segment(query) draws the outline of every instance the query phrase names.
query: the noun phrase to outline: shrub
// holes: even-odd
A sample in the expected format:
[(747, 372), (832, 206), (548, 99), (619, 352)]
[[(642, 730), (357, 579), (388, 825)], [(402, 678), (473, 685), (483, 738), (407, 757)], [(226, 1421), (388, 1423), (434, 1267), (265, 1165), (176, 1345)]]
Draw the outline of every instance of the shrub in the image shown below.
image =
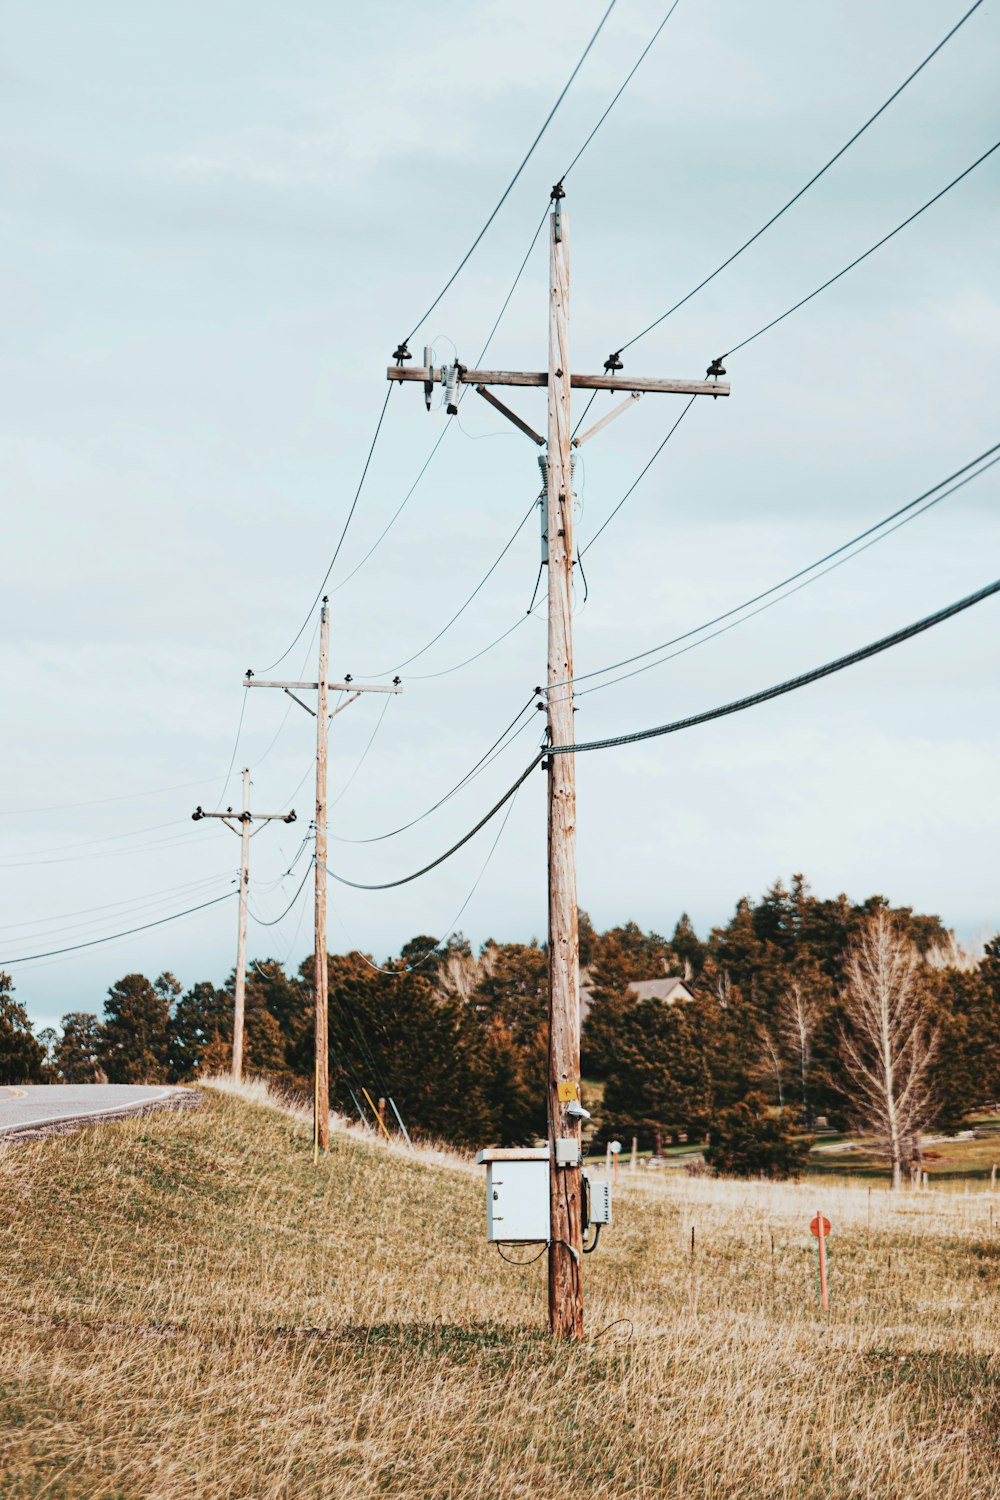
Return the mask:
[(746, 1099), (719, 1113), (712, 1123), (705, 1159), (717, 1173), (742, 1177), (766, 1177), (782, 1179), (802, 1175), (812, 1142), (812, 1137), (795, 1137), (788, 1111), (771, 1109), (762, 1095), (752, 1093)]

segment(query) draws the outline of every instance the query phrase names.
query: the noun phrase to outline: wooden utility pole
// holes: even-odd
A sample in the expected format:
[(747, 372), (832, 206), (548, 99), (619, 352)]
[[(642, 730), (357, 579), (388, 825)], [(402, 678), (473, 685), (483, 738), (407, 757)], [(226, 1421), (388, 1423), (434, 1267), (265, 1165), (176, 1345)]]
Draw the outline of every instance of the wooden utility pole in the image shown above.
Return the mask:
[[(294, 822), (297, 818), (294, 809), (287, 814), (252, 814), (250, 808), (250, 769), (244, 768), (242, 774), (243, 797), (241, 814), (235, 814), (231, 807), (225, 812), (206, 813), (199, 805), (192, 817), (195, 822), (206, 818), (217, 818), (241, 837), (241, 875), (240, 880), (237, 955), (234, 1002), (234, 1022), (231, 1069), (231, 1076), (237, 1083), (242, 1079), (245, 1020), (247, 914), (249, 887), (249, 850), (251, 822), (256, 821), (262, 825), (272, 821)], [(238, 827), (231, 821), (233, 817), (238, 821)]]
[[(327, 899), (328, 727), (331, 719), (366, 692), (399, 693), (403, 689), (398, 677), (389, 685), (355, 683), (349, 674), (342, 682), (329, 682), (329, 623), (328, 598), (324, 596), (321, 607), (318, 670), (316, 681), (257, 680), (249, 670), (246, 675), (245, 686), (281, 689), (305, 710), (316, 717), (316, 760), (314, 886), (314, 1114), (313, 1127), (314, 1158), (329, 1148), (329, 1037), (328, 1002)], [(349, 697), (330, 713), (328, 706), (329, 690), (347, 693)], [(311, 689), (317, 691), (317, 705), (315, 710), (297, 696), (297, 692)]]
[(327, 878), (328, 724), (329, 620), (328, 604), (324, 598), (321, 610), (319, 648), (316, 729), (314, 936), (314, 1155), (329, 1148), (328, 965), (327, 929)]
[[(731, 387), (718, 379), (725, 371), (716, 360), (703, 380), (620, 378), (621, 362), (617, 354), (609, 356), (603, 376), (572, 373), (569, 343), (569, 226), (561, 183), (551, 193), (548, 324), (548, 369), (544, 371), (470, 370), (457, 361), (451, 366), (433, 367), (431, 349), (426, 349), (422, 367), (408, 368), (404, 362), (412, 357), (404, 342), (396, 352), (387, 379), (423, 383), (428, 406), (434, 383), (445, 386), (448, 415), (457, 413), (457, 386), (470, 385), (538, 446), (546, 441), (486, 387), (547, 387), (548, 405), (544, 559), (549, 567), (548, 608), (547, 725), (550, 745), (560, 746), (560, 754), (547, 756), (548, 786), (548, 933), (549, 1027), (547, 1108), (550, 1164), (549, 1326), (556, 1338), (583, 1337), (580, 1058), (580, 1033), (575, 770), (573, 719), (572, 579), (575, 556), (573, 529), (572, 452), (629, 407), (641, 392), (728, 397)], [(630, 397), (579, 437), (572, 437), (571, 394), (572, 389), (619, 391)]]
[[(548, 1249), (548, 1303), (550, 1331), (558, 1338), (581, 1338), (583, 1333), (582, 1251), (582, 1121), (567, 1114), (571, 1103), (579, 1101), (580, 1051), (578, 908), (576, 874), (576, 802), (575, 757), (569, 754), (548, 757), (548, 832), (549, 876), (548, 967), (549, 989), (548, 1098), (550, 1169), (550, 1241)], [(574, 563), (569, 330), (569, 223), (562, 206), (560, 187), (550, 218), (550, 263), (547, 462), (548, 613), (547, 722), (549, 744), (570, 745), (574, 743), (573, 673), (572, 604)], [(561, 1164), (559, 1141), (576, 1141), (575, 1161)]]

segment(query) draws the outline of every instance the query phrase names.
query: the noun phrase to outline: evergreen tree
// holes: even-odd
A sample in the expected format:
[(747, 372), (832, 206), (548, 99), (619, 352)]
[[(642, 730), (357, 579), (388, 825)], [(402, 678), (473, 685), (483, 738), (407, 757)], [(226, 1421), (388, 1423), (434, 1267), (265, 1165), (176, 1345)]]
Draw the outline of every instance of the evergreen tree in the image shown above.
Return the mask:
[(698, 938), (687, 912), (683, 912), (676, 925), (670, 943), (670, 948), (678, 963), (680, 972), (690, 980), (697, 980), (703, 969), (707, 948)]
[(0, 970), (0, 1085), (44, 1082), (43, 1066), (45, 1059), (45, 1049), (33, 1036), (27, 1013), (23, 1006), (13, 998), (13, 984), (9, 975)]
[(636, 995), (629, 988), (630, 981), (635, 977), (636, 959), (633, 953), (628, 955), (617, 938), (608, 935), (600, 942), (599, 955), (590, 972), (590, 1001), (583, 1025), (581, 1042), (583, 1071), (587, 1077), (606, 1078), (614, 1063), (616, 1043), (624, 1015), (636, 1002)]
[(710, 1143), (705, 1155), (706, 1161), (720, 1174), (747, 1177), (763, 1176), (781, 1179), (798, 1176), (804, 1171), (812, 1142), (810, 1138), (796, 1138), (788, 1112), (770, 1110), (762, 1095), (752, 1094), (717, 1114), (711, 1126)]
[(60, 1077), (65, 1083), (99, 1083), (107, 1081), (100, 1059), (102, 1036), (102, 1028), (97, 1016), (91, 1013), (75, 1011), (62, 1017), (62, 1033), (55, 1050), (54, 1063)]
[(186, 1081), (205, 1073), (228, 1067), (231, 1059), (233, 1024), (233, 1002), (231, 994), (203, 980), (192, 986), (176, 1003), (169, 1024), (169, 1060), (171, 1081)]
[(668, 1134), (675, 1142), (682, 1133), (690, 1138), (704, 1132), (713, 1109), (713, 1088), (705, 1013), (695, 1004), (669, 1006), (656, 999), (632, 1004), (621, 1017), (614, 1055), (605, 1087), (603, 1113), (607, 1129), (638, 1135), (647, 1141)]
[(162, 1083), (168, 1081), (170, 1062), (170, 1012), (172, 993), (177, 982), (169, 975), (162, 976), (154, 985), (142, 974), (131, 974), (111, 985), (105, 1004), (105, 1018), (100, 1041), (100, 1061), (111, 1083)]
[(973, 1110), (1000, 1100), (1000, 944), (995, 940), (988, 947), (982, 966), (974, 971), (945, 970), (939, 977), (935, 1015), (941, 1031), (940, 1051), (935, 1068), (935, 1123), (944, 1130), (959, 1129), (964, 1116)]

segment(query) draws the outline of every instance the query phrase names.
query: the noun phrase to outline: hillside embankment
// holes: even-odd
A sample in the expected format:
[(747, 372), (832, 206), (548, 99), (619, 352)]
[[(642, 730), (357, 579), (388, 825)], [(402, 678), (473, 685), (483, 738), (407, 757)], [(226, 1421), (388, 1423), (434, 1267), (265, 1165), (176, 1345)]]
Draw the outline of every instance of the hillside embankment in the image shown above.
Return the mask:
[[(410, 1156), (343, 1131), (317, 1166), (302, 1117), (231, 1095), (209, 1092), (202, 1110), (132, 1119), (0, 1152), (0, 1492), (8, 1500), (34, 1496), (130, 1500), (221, 1497), (481, 1497), (486, 1500), (582, 1493), (594, 1500), (667, 1495), (678, 1500), (846, 1500), (862, 1494), (913, 1500), (986, 1500), (1000, 1492), (1000, 1239), (987, 1195), (897, 1194), (851, 1187), (750, 1185), (651, 1173), (620, 1187), (613, 1225), (586, 1264), (588, 1344), (554, 1348), (545, 1335), (545, 1262), (511, 1267), (485, 1241), (482, 1182), (476, 1169), (441, 1152)], [(809, 1223), (820, 1197), (831, 1223), (831, 1312), (819, 1314)]]

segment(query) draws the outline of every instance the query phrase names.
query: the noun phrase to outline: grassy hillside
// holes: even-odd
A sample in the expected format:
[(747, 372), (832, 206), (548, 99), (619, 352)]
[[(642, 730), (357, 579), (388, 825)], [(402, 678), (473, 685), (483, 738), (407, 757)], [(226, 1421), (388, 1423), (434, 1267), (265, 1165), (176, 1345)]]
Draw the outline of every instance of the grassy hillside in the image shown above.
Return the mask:
[[(870, 1249), (866, 1188), (744, 1186), (663, 1174), (621, 1186), (613, 1228), (585, 1268), (591, 1333), (620, 1318), (633, 1320), (634, 1336), (621, 1324), (583, 1348), (552, 1347), (544, 1335), (544, 1260), (523, 1270), (505, 1264), (484, 1242), (482, 1182), (476, 1169), (409, 1158), (352, 1137), (336, 1136), (330, 1158), (313, 1167), (307, 1128), (292, 1116), (215, 1094), (199, 1112), (158, 1114), (0, 1153), (0, 1494), (154, 1500), (164, 1497), (408, 1497), (663, 1496), (708, 1500), (860, 1496), (985, 1500), (1000, 1489), (1000, 1235), (991, 1234), (988, 1195), (873, 1194)], [(818, 1315), (808, 1224), (819, 1194), (833, 1225), (831, 1314)]]

